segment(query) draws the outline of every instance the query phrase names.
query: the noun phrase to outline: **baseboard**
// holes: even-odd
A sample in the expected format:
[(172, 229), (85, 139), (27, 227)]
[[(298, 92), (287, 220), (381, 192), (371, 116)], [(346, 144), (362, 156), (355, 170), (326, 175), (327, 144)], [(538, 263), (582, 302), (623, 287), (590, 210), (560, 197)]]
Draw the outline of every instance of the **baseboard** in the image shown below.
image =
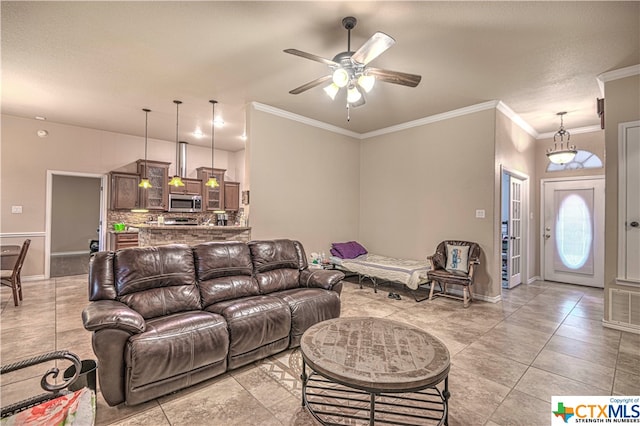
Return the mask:
[(65, 256), (82, 255), (86, 255), (90, 254), (90, 250), (83, 250), (79, 251), (58, 252), (51, 253), (52, 258), (53, 257), (58, 256)]
[(527, 280), (527, 284), (531, 284), (536, 281), (540, 281), (543, 279), (539, 276), (535, 276), (533, 277), (532, 277)]
[(44, 275), (33, 275), (31, 276), (25, 276), (21, 277), (21, 281), (24, 282), (38, 281), (43, 280), (45, 279)]
[(640, 334), (640, 327), (638, 327), (631, 325), (626, 324), (622, 324), (615, 322), (611, 322), (607, 320), (603, 319), (602, 324), (604, 327), (632, 333), (636, 334)]

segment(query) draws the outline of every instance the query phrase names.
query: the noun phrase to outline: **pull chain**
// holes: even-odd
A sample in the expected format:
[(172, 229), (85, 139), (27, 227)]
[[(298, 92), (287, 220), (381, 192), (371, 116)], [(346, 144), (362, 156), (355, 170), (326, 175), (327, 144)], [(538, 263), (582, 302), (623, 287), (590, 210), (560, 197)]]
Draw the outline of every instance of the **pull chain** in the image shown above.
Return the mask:
[(348, 102), (346, 106), (347, 112), (347, 121), (350, 122), (350, 109), (349, 104)]

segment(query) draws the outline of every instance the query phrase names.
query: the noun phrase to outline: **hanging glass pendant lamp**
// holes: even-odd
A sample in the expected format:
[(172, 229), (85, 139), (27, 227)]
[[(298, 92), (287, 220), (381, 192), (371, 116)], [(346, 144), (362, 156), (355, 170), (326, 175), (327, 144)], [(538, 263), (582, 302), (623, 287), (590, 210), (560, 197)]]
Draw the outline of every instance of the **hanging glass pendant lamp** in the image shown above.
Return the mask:
[(178, 171), (179, 163), (179, 106), (182, 102), (178, 100), (173, 101), (176, 105), (176, 155), (175, 170), (175, 174), (170, 181), (169, 185), (176, 187), (184, 187), (185, 185), (180, 176)]
[[(212, 111), (211, 134), (211, 168), (214, 169), (214, 132), (215, 124), (214, 126), (215, 116), (215, 104), (218, 102), (215, 100), (208, 101), (212, 104)], [(220, 186), (217, 180), (213, 174), (211, 176), (205, 184), (208, 187), (212, 188), (216, 188)]]
[(150, 182), (148, 178), (147, 156), (148, 136), (148, 113), (152, 111), (146, 107), (142, 109), (145, 113), (145, 142), (144, 165), (144, 174), (138, 186), (141, 188), (146, 189), (152, 188), (152, 184)]
[[(554, 135), (554, 144), (553, 148), (549, 148), (546, 153), (547, 156), (550, 162), (557, 164), (565, 164), (573, 160), (577, 153), (576, 145), (570, 145), (569, 141), (570, 139), (570, 133), (565, 130), (563, 123), (563, 117), (567, 112), (560, 112), (556, 114), (560, 117), (561, 121), (560, 128)], [(566, 145), (564, 139), (565, 135), (566, 137)], [(557, 138), (559, 138), (559, 148)]]

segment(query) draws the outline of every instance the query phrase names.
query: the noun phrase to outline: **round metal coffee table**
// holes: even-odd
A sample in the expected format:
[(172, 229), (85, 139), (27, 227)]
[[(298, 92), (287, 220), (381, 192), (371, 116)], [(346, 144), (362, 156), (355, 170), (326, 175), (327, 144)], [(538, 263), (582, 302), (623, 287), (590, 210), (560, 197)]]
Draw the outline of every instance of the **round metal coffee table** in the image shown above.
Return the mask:
[[(333, 319), (313, 325), (303, 334), (300, 347), (303, 359), (302, 377), (302, 403), (318, 421), (324, 424), (361, 424), (365, 422), (373, 426), (374, 422), (407, 425), (447, 424), (449, 391), (448, 386), (448, 375), (450, 367), (449, 351), (440, 340), (421, 329), (404, 323), (378, 318), (359, 317)], [(306, 366), (312, 370), (308, 375)]]

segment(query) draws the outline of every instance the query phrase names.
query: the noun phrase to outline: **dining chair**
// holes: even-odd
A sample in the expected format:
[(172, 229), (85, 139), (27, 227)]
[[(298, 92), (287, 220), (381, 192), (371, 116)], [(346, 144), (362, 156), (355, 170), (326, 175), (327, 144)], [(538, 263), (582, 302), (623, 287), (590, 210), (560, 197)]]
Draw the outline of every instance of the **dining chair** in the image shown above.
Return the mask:
[(12, 270), (2, 270), (0, 277), (0, 284), (11, 287), (15, 306), (19, 306), (19, 301), (22, 301), (23, 297), (22, 293), (21, 278), (20, 276), (23, 264), (31, 241), (30, 239), (26, 239), (23, 244)]

